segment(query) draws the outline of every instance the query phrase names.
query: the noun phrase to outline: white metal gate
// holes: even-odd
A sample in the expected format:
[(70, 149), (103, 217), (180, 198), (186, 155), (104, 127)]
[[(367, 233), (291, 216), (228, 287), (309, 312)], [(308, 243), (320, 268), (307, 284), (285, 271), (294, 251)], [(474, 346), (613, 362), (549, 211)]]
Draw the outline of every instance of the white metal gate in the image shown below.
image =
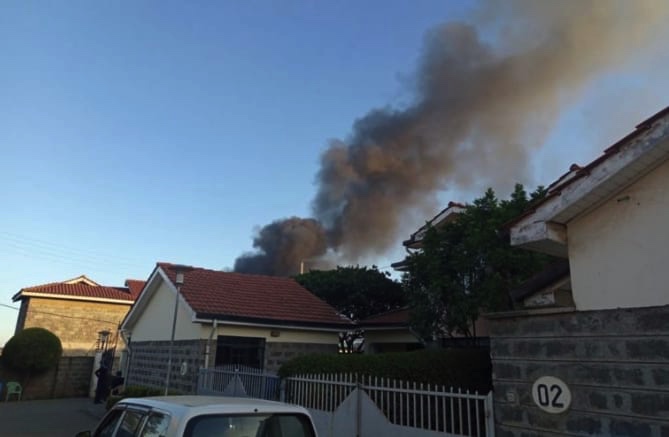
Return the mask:
[(331, 375), (307, 375), (285, 379), (282, 390), (282, 400), (310, 409), (322, 436), (348, 436), (370, 437), (391, 433), (395, 436), (433, 436), (440, 435), (486, 437), (494, 436), (492, 392), (486, 394), (472, 393), (449, 387), (372, 377), (365, 377), (349, 374)]
[(278, 376), (263, 372), (263, 370), (244, 366), (225, 366), (214, 368), (200, 368), (198, 378), (197, 394), (202, 395), (223, 395), (239, 397), (251, 397), (272, 400), (278, 400), (279, 396), (280, 380)]

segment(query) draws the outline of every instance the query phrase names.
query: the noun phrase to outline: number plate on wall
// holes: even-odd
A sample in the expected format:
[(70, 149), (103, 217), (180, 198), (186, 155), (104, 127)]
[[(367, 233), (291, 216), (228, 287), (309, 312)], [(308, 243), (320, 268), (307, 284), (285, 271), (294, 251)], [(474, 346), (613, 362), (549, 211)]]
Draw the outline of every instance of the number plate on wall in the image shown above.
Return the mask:
[(532, 396), (535, 404), (548, 413), (557, 414), (564, 412), (569, 408), (572, 399), (570, 391), (567, 385), (563, 381), (558, 378), (550, 376), (544, 376), (537, 379), (532, 386)]

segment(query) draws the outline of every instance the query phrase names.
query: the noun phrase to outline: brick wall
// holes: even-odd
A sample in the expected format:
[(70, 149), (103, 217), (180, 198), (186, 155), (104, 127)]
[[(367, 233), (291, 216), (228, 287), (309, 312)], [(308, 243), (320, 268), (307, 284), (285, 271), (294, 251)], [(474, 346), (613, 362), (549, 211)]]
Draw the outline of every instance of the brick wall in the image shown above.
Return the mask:
[[(57, 367), (41, 375), (32, 377), (27, 382), (13, 372), (0, 366), (0, 379), (4, 384), (8, 381), (17, 381), (24, 384), (22, 400), (45, 399), (75, 397), (83, 397), (88, 396), (88, 394), (93, 367), (93, 357), (62, 357)], [(3, 387), (2, 400), (4, 400), (4, 389)]]
[(292, 358), (302, 355), (317, 353), (337, 353), (337, 345), (333, 344), (296, 343), (268, 342), (265, 348), (265, 369), (269, 372), (276, 373), (283, 363)]
[[(502, 317), (491, 320), (491, 350), (493, 358), (493, 380), (495, 395), (495, 416), (497, 435), (501, 437), (521, 436), (526, 437), (563, 435), (642, 436), (669, 437), (669, 306), (649, 308)], [(544, 412), (534, 404), (531, 394), (531, 386), (538, 377), (547, 375), (560, 378), (568, 385), (573, 399), (569, 411), (557, 415)]]
[(71, 300), (50, 299), (30, 297), (23, 327), (41, 327), (49, 330), (58, 336), (63, 346), (64, 355), (76, 356), (93, 355), (98, 337), (98, 332), (104, 330), (116, 333), (119, 325), (129, 309), (131, 305)]
[[(169, 349), (169, 341), (147, 341), (145, 342), (132, 342), (131, 347), (131, 353), (129, 359), (129, 369), (127, 373), (127, 385), (136, 385), (161, 389), (165, 387)], [(182, 340), (174, 342), (174, 350), (172, 358), (172, 370), (170, 378), (170, 389), (185, 394), (192, 394), (196, 392), (198, 369), (203, 366), (206, 340)], [(186, 375), (181, 375), (181, 365), (186, 362)]]

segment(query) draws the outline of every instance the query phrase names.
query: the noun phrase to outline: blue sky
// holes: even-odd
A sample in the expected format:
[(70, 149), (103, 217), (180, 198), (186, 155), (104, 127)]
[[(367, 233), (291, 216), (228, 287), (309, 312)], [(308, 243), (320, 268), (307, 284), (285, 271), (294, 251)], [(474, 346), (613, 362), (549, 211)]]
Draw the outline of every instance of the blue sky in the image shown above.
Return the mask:
[[(418, 59), (425, 31), (437, 24), (466, 17), (475, 2), (407, 1), (324, 2), (287, 0), (235, 2), (64, 2), (12, 1), (0, 3), (0, 261), (3, 273), (0, 288), (0, 304), (16, 307), (10, 298), (22, 287), (67, 279), (82, 274), (107, 285), (122, 285), (126, 278), (146, 278), (157, 261), (175, 261), (212, 268), (232, 267), (235, 257), (250, 249), (254, 227), (291, 215), (308, 216), (319, 156), (330, 138), (347, 136), (353, 121), (374, 107), (403, 104), (411, 97), (406, 85)], [(573, 162), (586, 162), (638, 122), (666, 105), (666, 60), (651, 56), (595, 82), (577, 102), (565, 109), (546, 144), (540, 145), (532, 164), (533, 183), (548, 183)], [(17, 311), (0, 306), (0, 345), (12, 335)], [(383, 268), (402, 255), (400, 235), (396, 251), (374, 261)], [(468, 200), (466, 193), (446, 192), (442, 199)]]

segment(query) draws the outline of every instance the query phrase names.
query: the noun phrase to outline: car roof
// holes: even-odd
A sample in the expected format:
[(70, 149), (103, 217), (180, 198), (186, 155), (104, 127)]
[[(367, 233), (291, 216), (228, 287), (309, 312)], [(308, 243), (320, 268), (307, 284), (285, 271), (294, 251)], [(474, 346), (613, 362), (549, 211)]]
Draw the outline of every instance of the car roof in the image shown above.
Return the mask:
[(119, 402), (120, 404), (144, 406), (161, 410), (169, 411), (180, 415), (205, 414), (216, 414), (235, 413), (240, 414), (263, 413), (306, 413), (305, 409), (301, 407), (284, 403), (251, 398), (212, 396), (166, 396), (139, 398), (126, 398)]

